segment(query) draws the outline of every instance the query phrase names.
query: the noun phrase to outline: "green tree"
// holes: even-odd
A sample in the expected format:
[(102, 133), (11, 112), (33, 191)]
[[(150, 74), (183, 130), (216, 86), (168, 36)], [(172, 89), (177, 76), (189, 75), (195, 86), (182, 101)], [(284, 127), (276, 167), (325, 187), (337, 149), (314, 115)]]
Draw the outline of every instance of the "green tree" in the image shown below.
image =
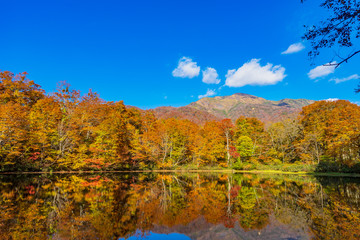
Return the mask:
[(241, 116), (236, 120), (234, 137), (237, 139), (242, 136), (246, 136), (250, 138), (252, 140), (253, 146), (253, 155), (260, 156), (261, 156), (266, 144), (267, 144), (267, 135), (264, 128), (264, 123), (259, 120), (256, 118), (248, 118)]
[(246, 160), (250, 157), (254, 155), (254, 151), (255, 151), (253, 142), (251, 138), (247, 136), (240, 136), (236, 141), (236, 148), (240, 156), (240, 159)]

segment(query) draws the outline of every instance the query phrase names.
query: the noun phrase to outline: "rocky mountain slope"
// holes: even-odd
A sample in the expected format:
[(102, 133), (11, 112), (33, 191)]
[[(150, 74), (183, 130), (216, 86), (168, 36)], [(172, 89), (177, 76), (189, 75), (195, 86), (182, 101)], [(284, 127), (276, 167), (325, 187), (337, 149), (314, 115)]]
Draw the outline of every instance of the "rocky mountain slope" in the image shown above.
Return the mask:
[(301, 110), (301, 108), (314, 102), (313, 100), (299, 99), (284, 99), (277, 101), (273, 101), (247, 94), (238, 93), (230, 96), (207, 98), (203, 98), (187, 106), (203, 111), (205, 111), (219, 118), (229, 118), (235, 121), (240, 116), (251, 117), (255, 117), (265, 122), (274, 122), (298, 114)]
[(199, 124), (202, 124), (207, 121), (212, 120), (220, 120), (228, 117), (234, 121), (241, 116), (250, 117), (255, 117), (266, 123), (279, 121), (283, 119), (296, 116), (301, 110), (301, 108), (314, 102), (313, 100), (301, 99), (284, 99), (277, 101), (267, 100), (263, 98), (241, 93), (239, 93), (229, 96), (220, 96), (203, 98), (184, 107), (159, 107), (151, 110), (160, 118), (165, 118), (177, 117), (191, 120)]
[(186, 106), (182, 107), (159, 107), (153, 110), (158, 118), (165, 119), (172, 118), (172, 117), (191, 120), (192, 121), (197, 124), (203, 124), (208, 121), (217, 120), (217, 121), (223, 119), (222, 117), (215, 116), (215, 115), (203, 110), (200, 110), (189, 106)]
[[(155, 233), (165, 234), (176, 233), (184, 234), (194, 240), (213, 240), (222, 239), (241, 240), (245, 239), (254, 240), (283, 239), (311, 239), (311, 234), (306, 226), (298, 227), (288, 224), (284, 224), (280, 222), (271, 214), (269, 224), (260, 230), (252, 229), (245, 230), (236, 222), (233, 227), (226, 227), (222, 224), (209, 224), (202, 216), (185, 226), (181, 225), (177, 225), (170, 227), (155, 225), (151, 231)], [(299, 226), (303, 223), (299, 223)]]

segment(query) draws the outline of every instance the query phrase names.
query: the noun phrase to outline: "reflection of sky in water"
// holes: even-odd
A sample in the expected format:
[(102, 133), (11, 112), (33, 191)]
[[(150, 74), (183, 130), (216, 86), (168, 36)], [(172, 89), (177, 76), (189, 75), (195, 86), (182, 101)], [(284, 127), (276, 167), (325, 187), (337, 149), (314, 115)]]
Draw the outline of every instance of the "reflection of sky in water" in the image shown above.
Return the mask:
[(106, 175), (103, 179), (95, 178), (91, 175), (55, 175), (47, 177), (41, 175), (21, 176), (0, 176), (0, 239), (46, 239), (50, 237), (54, 239), (112, 239), (115, 235), (120, 240), (164, 240), (217, 239), (221, 240), (234, 239), (255, 239), (262, 240), (281, 239), (285, 240), (326, 239), (359, 239), (360, 225), (360, 202), (358, 197), (360, 192), (360, 178), (336, 178), (293, 175), (264, 175), (234, 174), (230, 175), (213, 173), (192, 175), (154, 174), (127, 175), (123, 174)]
[[(169, 240), (191, 240), (188, 236), (181, 234), (177, 233), (165, 234), (159, 234), (151, 232), (146, 233), (146, 235), (142, 235), (141, 232), (137, 232), (134, 236), (128, 238), (125, 240), (160, 240), (164, 239)], [(119, 240), (123, 240), (126, 238), (119, 238)]]

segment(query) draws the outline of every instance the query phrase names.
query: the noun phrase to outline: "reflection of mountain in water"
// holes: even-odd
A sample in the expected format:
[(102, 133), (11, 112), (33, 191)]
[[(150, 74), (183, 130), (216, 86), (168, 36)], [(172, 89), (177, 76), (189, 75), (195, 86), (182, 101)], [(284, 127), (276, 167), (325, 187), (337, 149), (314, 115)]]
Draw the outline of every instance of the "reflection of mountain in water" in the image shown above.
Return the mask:
[(176, 226), (172, 227), (161, 226), (155, 225), (151, 232), (158, 233), (167, 234), (175, 232), (183, 234), (189, 236), (193, 240), (241, 240), (245, 239), (250, 240), (256, 240), (285, 239), (289, 240), (296, 239), (310, 239), (311, 237), (306, 228), (306, 230), (302, 228), (296, 229), (292, 228), (288, 225), (283, 224), (277, 221), (274, 216), (270, 216), (270, 223), (264, 228), (260, 230), (252, 230), (246, 231), (240, 227), (237, 222), (233, 228), (228, 228), (221, 224), (211, 224), (206, 221), (204, 217), (200, 217), (185, 226), (181, 225)]
[(65, 240), (100, 239), (135, 239), (150, 234), (149, 239), (164, 239), (175, 236), (185, 239), (189, 237), (195, 240), (230, 239), (337, 239), (345, 240), (360, 239), (360, 184), (358, 178), (331, 178), (294, 175), (258, 175), (254, 174), (196, 173), (173, 174), (167, 173), (120, 173), (99, 175), (73, 174), (64, 175), (0, 176), (0, 239), (8, 240), (19, 239), (60, 239)]

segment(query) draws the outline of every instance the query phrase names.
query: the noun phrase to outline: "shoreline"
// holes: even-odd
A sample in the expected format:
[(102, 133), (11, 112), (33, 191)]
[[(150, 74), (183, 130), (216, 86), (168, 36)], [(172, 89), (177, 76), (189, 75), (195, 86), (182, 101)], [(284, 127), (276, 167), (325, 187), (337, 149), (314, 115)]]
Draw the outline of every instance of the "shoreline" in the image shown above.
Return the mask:
[(35, 175), (46, 174), (80, 174), (113, 173), (197, 173), (195, 172), (204, 173), (238, 173), (261, 174), (273, 174), (296, 175), (318, 176), (341, 177), (360, 177), (360, 174), (354, 173), (350, 173), (330, 172), (326, 173), (316, 172), (293, 172), (289, 171), (267, 170), (235, 170), (231, 169), (213, 170), (200, 170), (192, 169), (194, 170), (184, 169), (176, 169), (174, 170), (128, 170), (106, 171), (51, 171), (53, 172), (48, 171), (44, 172), (40, 171), (34, 172), (26, 172), (22, 171), (18, 172), (0, 172), (0, 176), (3, 175), (31, 175), (31, 174)]

